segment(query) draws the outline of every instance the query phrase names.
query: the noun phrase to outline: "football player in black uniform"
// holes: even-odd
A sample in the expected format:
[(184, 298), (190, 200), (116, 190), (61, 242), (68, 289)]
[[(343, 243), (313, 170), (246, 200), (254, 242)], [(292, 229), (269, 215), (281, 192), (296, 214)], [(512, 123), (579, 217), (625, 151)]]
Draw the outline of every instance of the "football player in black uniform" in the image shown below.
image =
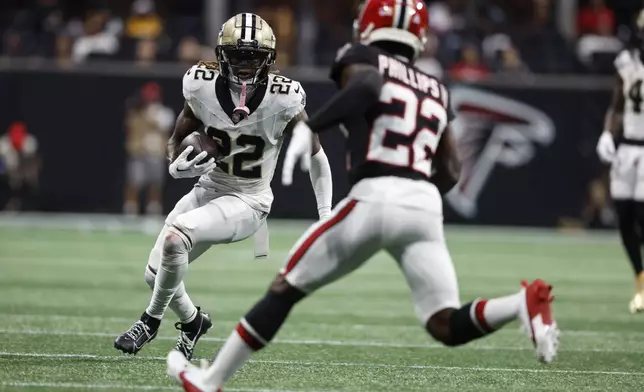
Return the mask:
[(313, 292), (357, 269), (374, 254), (383, 249), (389, 252), (399, 265), (411, 290), (417, 316), (429, 334), (447, 346), (458, 346), (493, 332), (512, 320), (521, 320), (536, 348), (538, 360), (551, 363), (557, 352), (558, 330), (551, 311), (551, 287), (541, 280), (536, 280), (510, 295), (489, 300), (479, 299), (461, 306), (456, 276), (444, 237), (441, 193), (445, 193), (457, 182), (459, 169), (449, 124), (452, 117), (448, 89), (435, 78), (416, 69), (412, 64), (422, 50), (429, 17), (423, 0), (367, 0), (363, 6), (358, 21), (358, 43), (341, 49), (330, 76), (341, 89), (311, 120), (297, 124), (286, 155), (282, 182), (290, 184), (295, 163), (299, 161), (307, 168), (313, 134), (343, 123), (348, 132), (351, 190), (348, 196), (336, 206), (331, 216), (312, 226), (293, 247), (284, 266), (265, 295), (243, 318), (219, 352), (212, 366), (206, 369), (194, 367), (178, 353), (168, 355), (168, 370), (187, 391), (217, 391), (250, 357), (273, 339), (294, 305)]

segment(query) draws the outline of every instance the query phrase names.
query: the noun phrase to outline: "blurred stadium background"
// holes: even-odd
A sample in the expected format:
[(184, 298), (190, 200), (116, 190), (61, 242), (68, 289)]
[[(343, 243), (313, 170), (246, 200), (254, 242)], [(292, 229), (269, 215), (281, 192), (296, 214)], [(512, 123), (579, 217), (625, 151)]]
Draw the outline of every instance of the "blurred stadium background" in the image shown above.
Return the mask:
[[(275, 27), (278, 49), (277, 67), (286, 75), (301, 80), (309, 95), (309, 113), (335, 91), (326, 74), (338, 48), (351, 39), (357, 1), (321, 0), (109, 0), (7, 0), (0, 3), (0, 106), (0, 207), (7, 210), (125, 214), (157, 216), (169, 210), (191, 182), (169, 181), (162, 160), (163, 146), (182, 103), (181, 74), (197, 60), (211, 59), (219, 27), (229, 16), (242, 11), (258, 12)], [(460, 187), (445, 204), (448, 222), (558, 227), (613, 227), (614, 217), (606, 192), (606, 171), (593, 153), (610, 93), (615, 54), (633, 41), (632, 26), (642, 2), (637, 0), (451, 0), (429, 2), (431, 31), (425, 54), (419, 61), (420, 67), (448, 81), (453, 90), (458, 132), (467, 171)], [(315, 218), (314, 200), (306, 181), (299, 181), (292, 192), (287, 192), (275, 181), (276, 200), (272, 218)], [(334, 168), (336, 201), (345, 194), (343, 138), (336, 131), (323, 135)], [(506, 124), (515, 129), (514, 135), (500, 134)]]
[[(297, 309), (277, 344), (262, 355), (234, 382), (232, 391), (547, 390), (642, 390), (641, 354), (644, 348), (641, 320), (625, 312), (630, 293), (630, 271), (613, 230), (616, 222), (607, 189), (607, 170), (594, 153), (612, 87), (613, 60), (617, 52), (633, 42), (633, 21), (644, 2), (636, 0), (429, 0), (431, 35), (419, 66), (447, 81), (452, 90), (459, 142), (465, 165), (464, 179), (444, 203), (448, 237), (461, 282), (463, 301), (477, 294), (495, 296), (514, 289), (521, 278), (541, 277), (553, 281), (558, 299), (555, 308), (565, 335), (560, 360), (550, 368), (535, 368), (528, 342), (512, 330), (458, 351), (447, 351), (428, 341), (416, 324), (403, 280), (384, 254), (366, 268)], [(113, 336), (137, 317), (149, 294), (143, 280), (144, 262), (164, 215), (193, 182), (170, 180), (163, 160), (165, 141), (182, 104), (181, 76), (196, 60), (210, 60), (220, 24), (237, 12), (257, 12), (271, 24), (277, 36), (278, 67), (283, 74), (301, 81), (308, 94), (310, 113), (335, 91), (326, 74), (338, 48), (351, 39), (356, 2), (342, 0), (2, 0), (0, 8), (0, 210), (0, 390), (162, 390), (170, 388), (161, 361), (172, 345), (171, 323), (167, 321), (159, 340), (137, 358), (123, 360), (111, 347)], [(267, 262), (252, 261), (252, 244), (244, 243), (212, 249), (192, 269), (187, 283), (195, 300), (213, 314), (217, 325), (197, 354), (206, 357), (214, 351), (243, 312), (265, 288), (293, 242), (316, 213), (314, 197), (304, 173), (289, 190), (274, 180), (275, 203), (271, 215), (271, 254)], [(332, 165), (336, 202), (347, 192), (343, 138), (339, 132), (326, 132), (322, 140)]]

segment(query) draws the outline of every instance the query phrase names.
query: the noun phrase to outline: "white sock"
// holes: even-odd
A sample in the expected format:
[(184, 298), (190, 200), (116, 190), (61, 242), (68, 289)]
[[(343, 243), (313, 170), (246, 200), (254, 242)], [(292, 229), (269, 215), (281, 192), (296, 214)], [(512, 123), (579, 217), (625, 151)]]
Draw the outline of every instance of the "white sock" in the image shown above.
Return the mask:
[[(169, 306), (178, 317), (181, 322), (185, 324), (191, 322), (197, 316), (197, 309), (188, 295), (185, 289), (185, 284), (181, 282), (175, 293), (175, 294), (170, 302)], [(147, 266), (145, 272), (145, 280), (152, 290), (154, 290), (156, 274), (152, 272), (151, 267)]]
[[(523, 291), (518, 293), (502, 297), (488, 300), (483, 303), (483, 308), (482, 312), (484, 320), (490, 328), (494, 330), (498, 329), (509, 322), (514, 320), (518, 317), (520, 306), (520, 304), (524, 297)], [(482, 301), (477, 304), (477, 308)]]
[(235, 329), (218, 353), (212, 365), (206, 371), (204, 380), (207, 384), (220, 389), (236, 372), (251, 357), (254, 352)]
[(198, 312), (196, 307), (188, 295), (185, 289), (185, 285), (182, 281), (170, 302), (169, 306), (178, 317), (181, 323), (186, 324), (194, 320)]
[(188, 268), (188, 256), (189, 250), (187, 244), (187, 240), (183, 240), (183, 235), (177, 235), (184, 242), (183, 246), (178, 245), (172, 252), (164, 251), (160, 267), (156, 275), (152, 298), (146, 311), (147, 314), (155, 318), (161, 319), (174, 296), (181, 284)]

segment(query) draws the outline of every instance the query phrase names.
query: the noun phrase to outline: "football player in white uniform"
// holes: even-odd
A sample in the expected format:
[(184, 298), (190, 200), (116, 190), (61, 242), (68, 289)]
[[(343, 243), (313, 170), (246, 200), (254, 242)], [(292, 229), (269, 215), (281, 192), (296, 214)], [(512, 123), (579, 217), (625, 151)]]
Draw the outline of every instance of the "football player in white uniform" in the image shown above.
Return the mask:
[(297, 124), (285, 159), (283, 181), (289, 184), (294, 164), (301, 159), (308, 160), (314, 134), (344, 122), (348, 131), (351, 191), (336, 207), (330, 217), (312, 226), (293, 247), (284, 266), (265, 295), (242, 319), (218, 353), (212, 366), (206, 369), (193, 366), (175, 351), (168, 355), (168, 372), (190, 392), (216, 392), (257, 351), (265, 347), (274, 337), (295, 305), (307, 296), (357, 269), (378, 251), (385, 250), (396, 260), (409, 286), (417, 315), (422, 325), (431, 336), (448, 346), (458, 346), (493, 333), (512, 320), (521, 320), (541, 362), (552, 362), (557, 351), (558, 330), (551, 311), (551, 287), (541, 280), (536, 280), (514, 293), (499, 298), (481, 299), (461, 306), (455, 271), (444, 238), (441, 194), (453, 187), (458, 179), (459, 166), (449, 124), (453, 116), (448, 91), (440, 81), (414, 67), (413, 62), (422, 50), (429, 17), (423, 0), (367, 0), (359, 18), (360, 44), (351, 45), (341, 52), (332, 69), (331, 77), (341, 89), (325, 106), (308, 121)]
[[(170, 174), (175, 178), (200, 177), (192, 191), (183, 197), (168, 216), (149, 258), (145, 273), (145, 281), (154, 290), (149, 306), (132, 326), (115, 340), (114, 347), (126, 353), (135, 354), (156, 336), (161, 320), (168, 305), (180, 319), (174, 326), (180, 331), (176, 349), (188, 358), (192, 357), (196, 342), (212, 325), (210, 318), (192, 303), (184, 286), (183, 279), (189, 264), (213, 245), (241, 241), (253, 235), (264, 224), (274, 198), (270, 186), (285, 133), (290, 132), (296, 123), (307, 118), (305, 110), (306, 96), (299, 82), (268, 72), (275, 59), (275, 37), (270, 26), (258, 15), (244, 13), (231, 18), (222, 27), (218, 39), (216, 63), (203, 62), (191, 68), (183, 77), (184, 108), (177, 120), (174, 132), (169, 142)], [(312, 151), (310, 175), (317, 201), (320, 219), (330, 215), (332, 188), (330, 165), (317, 139)], [(178, 152), (182, 140), (200, 127), (218, 142), (220, 155), (225, 156), (215, 163), (213, 157), (204, 163), (205, 151), (188, 161), (192, 146)]]
[[(644, 311), (644, 275), (642, 259), (642, 246), (644, 242), (644, 97), (643, 93), (644, 71), (644, 45), (639, 45), (639, 48), (624, 49), (616, 58), (615, 63), (617, 74), (617, 81), (614, 88), (612, 102), (606, 114), (604, 130), (597, 145), (597, 152), (601, 160), (611, 164), (610, 179), (610, 191), (618, 217), (620, 234), (622, 242), (635, 274), (635, 294), (629, 305), (630, 313)], [(637, 18), (638, 41), (644, 44), (644, 9)]]

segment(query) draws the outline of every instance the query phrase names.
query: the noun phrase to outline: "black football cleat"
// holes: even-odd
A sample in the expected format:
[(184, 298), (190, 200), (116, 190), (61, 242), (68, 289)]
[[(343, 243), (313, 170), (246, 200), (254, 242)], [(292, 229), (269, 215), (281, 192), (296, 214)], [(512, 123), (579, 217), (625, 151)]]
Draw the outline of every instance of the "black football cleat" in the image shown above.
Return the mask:
[(114, 345), (115, 348), (127, 354), (135, 354), (143, 348), (143, 346), (151, 342), (157, 335), (158, 329), (161, 321), (151, 317), (144, 312), (140, 320), (136, 321), (132, 326), (115, 340)]
[(194, 320), (189, 323), (184, 324), (180, 322), (175, 323), (175, 328), (180, 331), (177, 341), (175, 349), (180, 352), (190, 361), (193, 357), (194, 351), (196, 344), (200, 337), (207, 333), (207, 332), (212, 326), (212, 322), (208, 314), (201, 311), (201, 309), (197, 306), (197, 314)]

